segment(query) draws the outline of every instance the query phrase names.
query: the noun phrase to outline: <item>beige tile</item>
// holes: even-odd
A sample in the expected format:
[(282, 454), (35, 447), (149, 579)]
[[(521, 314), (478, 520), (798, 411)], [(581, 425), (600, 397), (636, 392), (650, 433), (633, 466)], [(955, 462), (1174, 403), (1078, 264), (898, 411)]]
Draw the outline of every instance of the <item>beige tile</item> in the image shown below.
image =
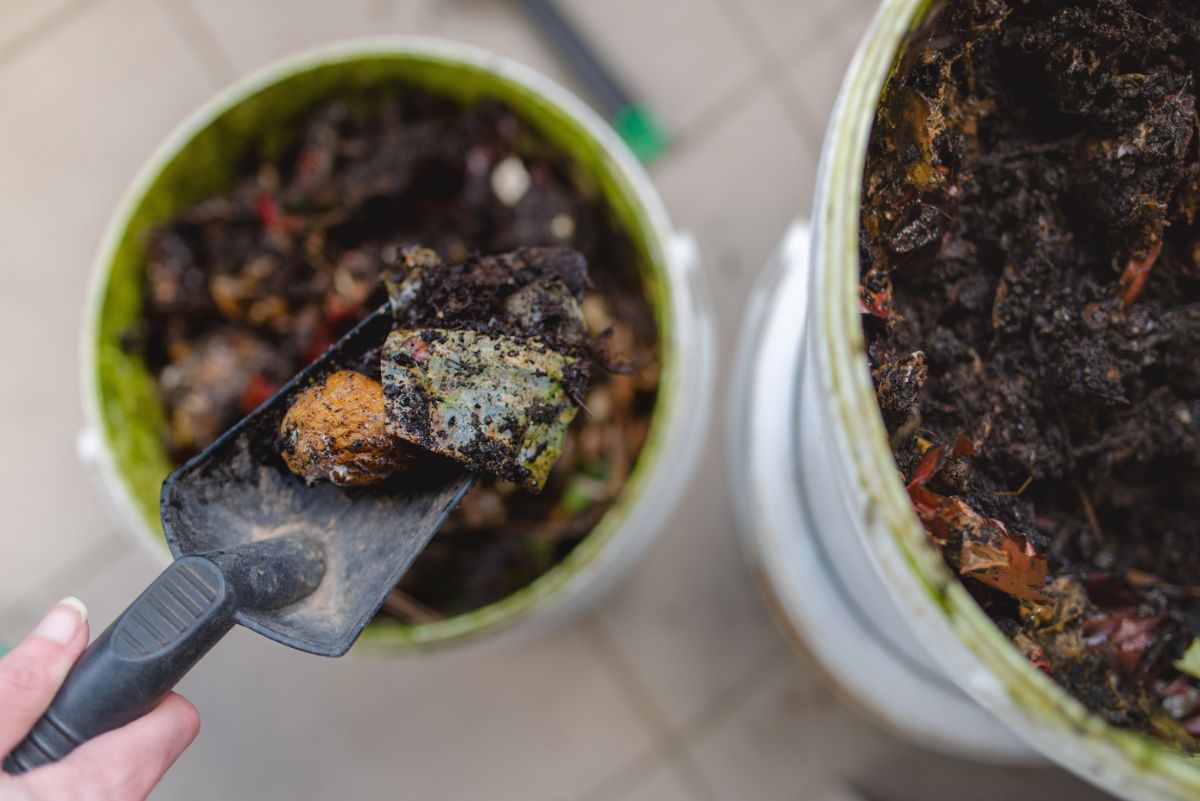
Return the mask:
[[(781, 99), (770, 88), (760, 86), (713, 119), (701, 136), (683, 143), (651, 171), (676, 225), (697, 232), (706, 269), (711, 275), (742, 278), (756, 274), (780, 239), (790, 220), (810, 209), (818, 145), (802, 136)], [(732, 331), (726, 328), (721, 334), (728, 339)]]
[(203, 48), (213, 42), (238, 74), (308, 47), (350, 37), (387, 34), (429, 36), (451, 40), (506, 55), (536, 69), (573, 90), (580, 91), (568, 69), (521, 12), (519, 5), (511, 0), (348, 0), (336, 3), (317, 0), (244, 2), (240, 0), (171, 0), (185, 5), (206, 28), (192, 37)]
[(51, 26), (53, 20), (81, 4), (81, 0), (5, 0), (0, 5), (0, 60), (7, 56), (9, 48), (27, 45), (47, 28)]
[(702, 797), (689, 792), (687, 785), (679, 778), (676, 771), (668, 760), (664, 760), (648, 775), (635, 781), (628, 787), (614, 794), (596, 799), (596, 801), (702, 801)]
[[(516, 1), (510, 0), (355, 0), (334, 4), (312, 0), (290, 3), (225, 0), (171, 0), (185, 5), (208, 29), (191, 37), (204, 49), (215, 46), (239, 73), (291, 52), (326, 41), (353, 36), (390, 33), (426, 35), (450, 39), (501, 53), (539, 70), (588, 100), (587, 92)], [(565, 8), (614, 73), (673, 128), (683, 128), (714, 101), (746, 80), (754, 66), (744, 42), (730, 34), (718, 0), (679, 0), (646, 4), (628, 0), (597, 5), (576, 0)], [(671, 42), (669, 57), (664, 51), (664, 42)]]
[(891, 801), (929, 801), (933, 799), (969, 798), (973, 801), (1007, 801), (1016, 797), (1026, 801), (1105, 801), (1109, 796), (1060, 769), (1049, 767), (1031, 768), (985, 765), (953, 759), (906, 745), (878, 755), (865, 763), (857, 772), (855, 783), (866, 797), (873, 798), (883, 794)]
[(739, 692), (741, 696), (723, 718), (689, 737), (688, 744), (696, 764), (722, 801), (859, 801), (883, 797), (891, 801), (935, 801), (962, 798), (996, 801), (1020, 797), (1026, 801), (1049, 801), (1067, 798), (1083, 801), (1102, 801), (1106, 796), (1057, 768), (1024, 768), (980, 764), (947, 757), (900, 740), (838, 701), (810, 665), (785, 653), (758, 680)]
[(11, 648), (31, 631), (37, 620), (30, 608), (22, 601), (14, 601), (0, 608), (0, 654)]
[[(80, 596), (81, 587), (95, 587), (100, 576), (130, 557), (134, 551), (145, 562), (146, 570), (155, 570), (154, 562), (123, 535), (113, 533), (76, 554), (71, 555), (40, 575), (36, 583), (5, 603), (0, 603), (0, 643), (6, 643), (10, 646), (25, 636), (57, 601), (69, 595)], [(106, 620), (118, 611), (101, 608), (95, 611), (99, 620)]]
[(836, 786), (868, 762), (895, 749), (898, 743), (837, 701), (810, 667), (788, 653), (782, 653), (771, 668), (745, 689), (740, 702), (726, 716), (690, 739), (693, 757), (721, 801), (739, 801), (750, 798), (760, 801), (785, 801), (811, 798), (813, 788)]
[(597, 620), (647, 692), (656, 714), (662, 714), (673, 727), (683, 727), (701, 715), (716, 697), (733, 686), (778, 645), (778, 639), (744, 565), (734, 533), (717, 446), (708, 449), (703, 464), (681, 507), (672, 517), (649, 555), (598, 613)]
[[(728, 413), (726, 387), (718, 380), (709, 440), (692, 482), (653, 549), (596, 617), (650, 696), (656, 711), (678, 730), (692, 724), (781, 644), (747, 568), (736, 533), (725, 470), (724, 428)], [(777, 242), (790, 219), (806, 207), (813, 158), (781, 104), (768, 90), (762, 89), (738, 105), (716, 125), (668, 156), (652, 172), (676, 225), (696, 232), (715, 308), (718, 331), (718, 376), (727, 372), (751, 280)]]
[(689, 126), (699, 115), (747, 81), (755, 70), (755, 62), (745, 39), (731, 30), (730, 21), (719, 0), (611, 0), (601, 3), (584, 0), (567, 0), (560, 5), (616, 75), (630, 89), (664, 119), (669, 127), (677, 131)]
[(513, 0), (437, 0), (428, 5), (418, 17), (416, 24), (422, 33), (461, 42), (495, 52), (516, 60), (540, 72), (587, 101), (586, 89), (575, 79), (574, 75), (558, 54), (522, 12), (519, 4)]
[(594, 785), (649, 747), (650, 739), (613, 682), (597, 667), (585, 642), (570, 632), (519, 649), (482, 653), (449, 653), (409, 660), (354, 657), (330, 660), (298, 654), (238, 629), (203, 662), (182, 688), (201, 710), (206, 731), (163, 787), (161, 797), (183, 799), (407, 798), (536, 801), (575, 797), (580, 789)]
[[(239, 74), (296, 51), (325, 42), (356, 36), (418, 33), (416, 21), (425, 7), (439, 0), (317, 0), (254, 0), (165, 0), (184, 5), (205, 27), (206, 31), (195, 31), (190, 38), (202, 49), (215, 46)], [(179, 16), (181, 28), (188, 29), (188, 16)]]
[(869, 25), (874, 7), (865, 3), (850, 5), (842, 16), (810, 47), (798, 49), (786, 59), (780, 81), (787, 99), (804, 131), (814, 138), (822, 137), (848, 65)]
[(788, 61), (797, 54), (808, 50), (819, 49), (824, 41), (847, 20), (857, 19), (872, 12), (879, 4), (879, 0), (723, 0), (733, 12), (745, 15), (752, 33), (762, 45), (768, 57), (775, 62)]
[(0, 362), (6, 372), (6, 390), (0, 398), (0, 437), (9, 456), (0, 463), (0, 499), (7, 516), (0, 537), (0, 609), (39, 585), (42, 578), (112, 533), (113, 526), (88, 475), (76, 460), (75, 439), (81, 425), (77, 347), (80, 315), (93, 254), (103, 228), (135, 170), (166, 132), (209, 92), (203, 76), (157, 5), (149, 0), (114, 0), (90, 5), (0, 68), (0, 127), (6, 138), (0, 161), (4, 182), (0, 200)]

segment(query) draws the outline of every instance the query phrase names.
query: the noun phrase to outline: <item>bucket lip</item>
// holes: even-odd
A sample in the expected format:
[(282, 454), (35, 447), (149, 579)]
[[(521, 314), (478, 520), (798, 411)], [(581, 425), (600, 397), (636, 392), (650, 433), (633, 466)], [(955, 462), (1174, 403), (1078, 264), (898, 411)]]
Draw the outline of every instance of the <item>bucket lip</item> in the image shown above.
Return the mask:
[(278, 59), (234, 81), (198, 107), (171, 131), (141, 166), (114, 211), (94, 257), (84, 306), (80, 340), (81, 387), (85, 430), (95, 432), (100, 445), (95, 456), (95, 468), (104, 491), (127, 530), (162, 564), (171, 558), (165, 546), (160, 547), (120, 472), (105, 433), (97, 371), (101, 312), (115, 256), (132, 217), (156, 179), (176, 155), (186, 149), (192, 138), (225, 112), (268, 87), (318, 68), (376, 58), (407, 58), (443, 62), (448, 69), (474, 68), (527, 90), (568, 117), (600, 147), (623, 191), (642, 219), (649, 238), (648, 249), (661, 265), (660, 338), (662, 373), (654, 417), (630, 486), (571, 555), (532, 583), (494, 603), (438, 623), (369, 628), (362, 639), (365, 649), (426, 649), (496, 632), (550, 611), (557, 601), (575, 596), (601, 574), (646, 545), (666, 517), (693, 472), (712, 407), (714, 316), (693, 240), (674, 230), (664, 205), (641, 164), (612, 128), (584, 102), (545, 75), (512, 59), (478, 47), (434, 37), (402, 35), (372, 35), (324, 43)]
[(814, 432), (806, 428), (807, 417), (789, 414), (797, 405), (811, 361), (806, 334), (810, 277), (809, 264), (811, 229), (808, 219), (795, 219), (753, 286), (739, 334), (726, 428), (729, 477), (743, 554), (779, 628), (798, 655), (810, 662), (842, 699), (887, 730), (939, 752), (988, 764), (1021, 767), (1047, 764), (1046, 760), (934, 667), (920, 663), (894, 647), (856, 596), (857, 588), (838, 573), (828, 542), (840, 538), (852, 520), (833, 525), (816, 521), (814, 510), (828, 503), (828, 497), (811, 493), (803, 471), (805, 442)]
[(1200, 774), (1196, 760), (1148, 736), (1110, 726), (1020, 656), (931, 547), (897, 476), (872, 386), (857, 307), (859, 210), (867, 144), (877, 104), (904, 38), (932, 5), (932, 0), (885, 0), (849, 67), (828, 128), (819, 171), (812, 256), (815, 282), (812, 307), (819, 377), (832, 402), (826, 412), (834, 448), (844, 457), (834, 463), (867, 524), (859, 533), (905, 617), (957, 684), (1042, 752), (1096, 784), (1133, 798), (1200, 797)]

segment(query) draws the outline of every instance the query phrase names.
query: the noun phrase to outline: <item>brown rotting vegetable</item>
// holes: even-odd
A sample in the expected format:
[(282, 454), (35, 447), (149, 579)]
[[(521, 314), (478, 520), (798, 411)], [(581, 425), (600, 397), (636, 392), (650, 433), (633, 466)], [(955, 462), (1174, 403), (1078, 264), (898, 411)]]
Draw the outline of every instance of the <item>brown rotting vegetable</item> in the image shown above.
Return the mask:
[(375, 483), (408, 466), (414, 458), (414, 451), (387, 431), (383, 386), (377, 381), (354, 371), (342, 370), (329, 375), (325, 380), (306, 389), (299, 395), (284, 417), (279, 436), (281, 453), (289, 469), (312, 483), (327, 481), (340, 486), (357, 486)]

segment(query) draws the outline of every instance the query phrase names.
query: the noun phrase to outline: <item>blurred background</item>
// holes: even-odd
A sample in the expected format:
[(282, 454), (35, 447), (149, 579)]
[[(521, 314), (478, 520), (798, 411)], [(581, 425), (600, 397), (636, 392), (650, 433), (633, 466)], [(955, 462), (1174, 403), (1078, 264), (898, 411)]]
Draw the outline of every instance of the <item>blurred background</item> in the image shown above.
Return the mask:
[[(515, 648), (482, 647), (401, 660), (355, 656), (338, 662), (306, 657), (237, 630), (189, 677), (182, 689), (203, 712), (205, 731), (156, 793), (161, 799), (272, 799), (345, 798), (639, 801), (816, 799), (1093, 798), (1100, 795), (1057, 770), (988, 768), (950, 760), (898, 740), (845, 706), (775, 629), (739, 551), (724, 483), (723, 390), (705, 456), (684, 503), (650, 553), (604, 603), (566, 629)], [(319, 42), (363, 34), (418, 33), (469, 42), (519, 59), (588, 98), (590, 94), (514, 0), (0, 0), (0, 365), (6, 372), (0, 403), (0, 498), (7, 518), (0, 536), (0, 642), (20, 638), (55, 599), (73, 593), (89, 603), (97, 632), (155, 575), (156, 564), (117, 530), (75, 453), (80, 426), (77, 338), (89, 267), (104, 225), (138, 166), (171, 128), (215, 91), (264, 63)], [(677, 226), (696, 232), (717, 307), (722, 371), (727, 370), (748, 289), (791, 219), (808, 213), (821, 136), (842, 74), (875, 7), (874, 0), (562, 0), (559, 4), (620, 80), (661, 117), (671, 135), (671, 147), (649, 170)]]

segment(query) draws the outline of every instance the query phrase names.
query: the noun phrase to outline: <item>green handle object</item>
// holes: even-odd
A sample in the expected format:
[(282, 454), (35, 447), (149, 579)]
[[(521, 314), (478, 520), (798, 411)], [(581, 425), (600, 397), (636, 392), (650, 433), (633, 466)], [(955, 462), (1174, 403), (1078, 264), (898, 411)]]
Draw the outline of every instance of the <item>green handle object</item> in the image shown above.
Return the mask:
[(611, 121), (613, 127), (642, 163), (650, 163), (663, 154), (667, 149), (669, 141), (665, 128), (651, 110), (641, 104), (631, 103), (620, 110)]
[(634, 99), (562, 13), (553, 0), (521, 0), (524, 6), (545, 37), (557, 48), (564, 59), (573, 69), (578, 80), (587, 87), (594, 103), (608, 118), (610, 123), (642, 163), (650, 163), (667, 149), (669, 141), (665, 128), (653, 113)]

